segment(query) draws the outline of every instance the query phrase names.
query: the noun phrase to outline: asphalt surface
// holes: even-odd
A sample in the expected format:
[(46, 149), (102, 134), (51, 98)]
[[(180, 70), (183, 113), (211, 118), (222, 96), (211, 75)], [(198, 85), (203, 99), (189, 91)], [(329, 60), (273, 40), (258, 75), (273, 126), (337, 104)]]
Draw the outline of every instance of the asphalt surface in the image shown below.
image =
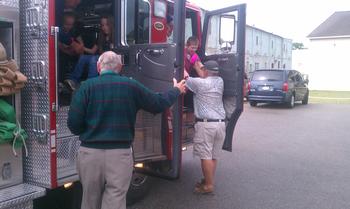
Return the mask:
[(193, 194), (194, 183), (201, 178), (199, 160), (192, 157), (191, 149), (183, 153), (183, 163), (181, 179), (175, 181), (161, 180), (157, 179), (147, 196), (141, 201), (127, 209), (346, 209), (350, 208), (350, 105), (309, 104), (304, 106), (300, 104), (291, 109), (275, 105), (266, 105), (253, 108), (247, 105), (240, 119), (236, 128), (232, 153), (225, 152), (219, 162), (216, 178), (215, 195), (199, 195)]

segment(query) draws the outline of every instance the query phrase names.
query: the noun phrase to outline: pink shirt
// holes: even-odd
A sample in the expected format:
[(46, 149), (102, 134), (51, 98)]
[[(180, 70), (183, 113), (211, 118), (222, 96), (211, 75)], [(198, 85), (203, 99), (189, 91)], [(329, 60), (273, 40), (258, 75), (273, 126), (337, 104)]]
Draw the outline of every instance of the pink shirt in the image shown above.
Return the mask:
[(190, 73), (194, 65), (197, 61), (201, 61), (200, 60), (199, 56), (195, 53), (191, 56), (189, 53), (188, 54), (185, 48), (185, 54), (184, 52), (185, 58), (184, 57), (185, 62), (184, 65), (187, 72), (188, 73)]

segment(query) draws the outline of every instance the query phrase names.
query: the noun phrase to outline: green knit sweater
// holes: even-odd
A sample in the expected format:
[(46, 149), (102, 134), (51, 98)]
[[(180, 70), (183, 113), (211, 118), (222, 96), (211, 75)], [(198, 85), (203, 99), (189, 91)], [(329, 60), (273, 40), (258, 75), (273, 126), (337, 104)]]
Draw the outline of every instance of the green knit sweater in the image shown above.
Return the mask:
[(125, 148), (129, 148), (134, 138), (134, 129), (137, 111), (143, 109), (152, 113), (159, 113), (170, 107), (176, 100), (180, 93), (179, 89), (174, 88), (163, 94), (154, 93), (137, 81), (120, 75), (112, 71), (104, 71), (99, 77), (90, 79), (82, 83), (80, 87), (73, 96), (68, 116), (68, 126), (72, 133), (80, 136), (81, 146), (104, 149)]

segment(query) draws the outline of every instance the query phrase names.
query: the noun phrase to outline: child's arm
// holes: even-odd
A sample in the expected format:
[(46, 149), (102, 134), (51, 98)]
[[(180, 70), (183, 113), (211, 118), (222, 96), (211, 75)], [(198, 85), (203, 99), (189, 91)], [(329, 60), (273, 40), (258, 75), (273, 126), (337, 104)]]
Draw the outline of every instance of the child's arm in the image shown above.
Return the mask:
[(202, 78), (205, 77), (207, 76), (205, 75), (203, 70), (200, 69), (203, 67), (203, 64), (202, 64), (200, 59), (198, 55), (195, 53), (196, 54), (192, 55), (190, 62), (193, 66), (193, 67), (196, 71), (199, 76), (200, 77)]

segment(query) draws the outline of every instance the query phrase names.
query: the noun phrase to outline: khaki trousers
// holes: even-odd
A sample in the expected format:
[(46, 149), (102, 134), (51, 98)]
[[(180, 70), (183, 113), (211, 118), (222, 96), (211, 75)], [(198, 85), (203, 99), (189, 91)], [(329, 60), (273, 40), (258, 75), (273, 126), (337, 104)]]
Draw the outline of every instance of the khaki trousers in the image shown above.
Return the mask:
[(83, 147), (80, 147), (78, 152), (77, 161), (77, 168), (79, 177), (83, 187), (83, 196), (81, 209), (126, 209), (126, 194), (128, 190), (132, 176), (133, 168), (133, 158), (131, 149), (95, 149)]

